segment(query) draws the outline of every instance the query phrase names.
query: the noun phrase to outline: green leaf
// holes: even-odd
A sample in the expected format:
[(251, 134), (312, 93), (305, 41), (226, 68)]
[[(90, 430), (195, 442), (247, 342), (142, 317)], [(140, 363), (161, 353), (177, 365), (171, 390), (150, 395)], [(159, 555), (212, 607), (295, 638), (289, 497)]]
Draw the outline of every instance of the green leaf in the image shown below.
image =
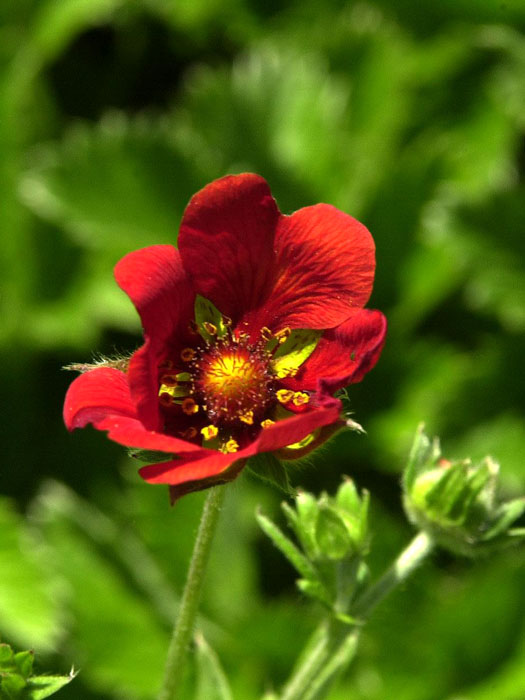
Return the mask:
[[(213, 303), (200, 295), (197, 295), (195, 301), (195, 320), (199, 332), (203, 339), (209, 342), (215, 342), (215, 338), (221, 338), (225, 336), (227, 332), (227, 327), (225, 323), (224, 318), (221, 313), (213, 304)], [(215, 329), (215, 333), (211, 333), (206, 330), (205, 324), (208, 324)]]
[(52, 695), (58, 691), (73, 680), (76, 674), (72, 673), (68, 676), (52, 675), (48, 675), (34, 676), (28, 680), (24, 698), (28, 700), (42, 700)]
[(0, 617), (3, 633), (22, 644), (33, 645), (42, 651), (51, 650), (59, 635), (58, 602), (54, 594), (53, 581), (49, 575), (49, 567), (46, 563), (42, 548), (35, 545), (31, 534), (21, 517), (16, 512), (11, 502), (6, 499), (0, 499), (0, 583)]
[(12, 670), (14, 667), (14, 654), (9, 644), (4, 643), (0, 643), (0, 671), (5, 670)]
[(275, 371), (278, 377), (286, 377), (298, 370), (315, 349), (322, 335), (322, 330), (294, 329), (284, 343), (279, 346), (274, 354), (273, 365)]
[(196, 635), (197, 659), (197, 686), (195, 700), (233, 700), (233, 696), (226, 676), (217, 655), (214, 651), (208, 644), (202, 635)]
[(326, 588), (322, 582), (318, 580), (304, 579), (298, 579), (296, 582), (298, 589), (305, 595), (325, 605), (330, 606), (332, 605), (332, 599)]
[(318, 578), (318, 574), (315, 568), (303, 554), (299, 550), (284, 534), (271, 520), (260, 512), (256, 512), (256, 516), (257, 520), (264, 533), (271, 539), (274, 544), (283, 554), (302, 576), (308, 580), (316, 581)]
[(290, 483), (287, 471), (285, 467), (276, 457), (269, 453), (261, 453), (251, 458), (248, 463), (248, 471), (259, 479), (276, 487), (287, 495), (293, 495), (295, 491)]
[(109, 250), (113, 259), (140, 245), (164, 243), (176, 244), (178, 224), (183, 210), (189, 198), (202, 183), (174, 144), (169, 131), (159, 122), (142, 119), (129, 120), (122, 115), (112, 113), (96, 126), (76, 126), (61, 143), (48, 146), (32, 158), (35, 164), (22, 180), (21, 193), (26, 204), (39, 216), (61, 226), (77, 241), (87, 248)]
[(325, 504), (320, 507), (316, 525), (316, 539), (321, 555), (332, 560), (338, 560), (346, 557), (353, 547), (354, 543), (348, 531), (338, 513)]

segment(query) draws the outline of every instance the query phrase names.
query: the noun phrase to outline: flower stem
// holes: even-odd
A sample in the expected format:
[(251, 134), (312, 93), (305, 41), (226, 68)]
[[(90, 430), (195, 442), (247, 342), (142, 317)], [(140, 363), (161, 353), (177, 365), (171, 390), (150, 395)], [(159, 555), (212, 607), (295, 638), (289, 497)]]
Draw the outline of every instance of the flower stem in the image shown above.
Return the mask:
[(182, 680), (187, 649), (189, 644), (198, 607), (204, 576), (213, 538), (224, 497), (225, 488), (220, 485), (209, 490), (204, 506), (191, 560), (184, 590), (167, 656), (164, 680), (157, 700), (173, 700), (176, 696)]
[[(359, 628), (334, 619), (323, 621), (313, 636), (314, 643), (310, 642), (310, 647), (303, 655), (303, 659), (283, 689), (280, 700), (314, 700), (324, 696), (336, 675), (346, 667), (353, 657), (357, 646)], [(353, 617), (362, 620), (366, 619), (380, 602), (401, 583), (409, 577), (434, 548), (434, 542), (428, 534), (421, 532), (415, 537), (384, 574), (350, 606), (349, 614)]]

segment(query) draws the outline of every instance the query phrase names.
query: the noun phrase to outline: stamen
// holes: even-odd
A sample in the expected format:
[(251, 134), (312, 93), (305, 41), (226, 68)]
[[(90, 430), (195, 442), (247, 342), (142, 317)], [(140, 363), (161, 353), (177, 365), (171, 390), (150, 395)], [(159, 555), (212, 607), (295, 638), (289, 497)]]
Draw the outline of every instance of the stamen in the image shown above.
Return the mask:
[(238, 443), (233, 439), (231, 439), (224, 443), (219, 450), (225, 453), (234, 453), (238, 451), (239, 447)]
[(276, 333), (275, 332), (275, 337), (278, 341), (280, 345), (281, 344), (285, 342), (291, 334), (291, 329), (288, 327), (286, 327)]
[(299, 406), (304, 405), (308, 403), (310, 399), (309, 395), (303, 392), (295, 392), (292, 399), (292, 403), (296, 406)]
[(208, 334), (213, 336), (217, 334), (217, 326), (210, 322), (206, 321), (202, 324)]
[(218, 434), (218, 430), (216, 426), (212, 425), (209, 425), (201, 429), (201, 433), (204, 437), (205, 440), (210, 440), (217, 436)]
[(239, 415), (240, 420), (245, 423), (249, 425), (252, 425), (254, 421), (254, 415), (253, 410), (247, 410), (240, 414)]
[(262, 327), (260, 333), (261, 333), (261, 337), (264, 341), (268, 341), (273, 338), (273, 334), (271, 330), (267, 327)]
[(267, 429), (268, 428), (276, 422), (270, 419), (266, 419), (261, 422), (261, 426), (263, 429)]
[(182, 409), (185, 414), (190, 415), (197, 413), (199, 409), (199, 407), (192, 398), (186, 398), (182, 403)]
[(276, 391), (276, 396), (279, 402), (285, 404), (289, 402), (294, 396), (294, 392), (291, 390), (283, 389)]
[(195, 350), (191, 348), (186, 348), (181, 351), (180, 356), (181, 354), (181, 359), (185, 362), (189, 362), (193, 360), (195, 358), (196, 354)]

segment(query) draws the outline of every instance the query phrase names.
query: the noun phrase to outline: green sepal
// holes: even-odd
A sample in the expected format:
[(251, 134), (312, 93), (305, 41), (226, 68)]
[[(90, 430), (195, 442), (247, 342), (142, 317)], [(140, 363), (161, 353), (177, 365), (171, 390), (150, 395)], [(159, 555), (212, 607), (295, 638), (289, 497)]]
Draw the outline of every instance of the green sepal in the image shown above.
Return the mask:
[(331, 560), (339, 560), (344, 558), (353, 548), (353, 541), (345, 525), (337, 511), (333, 509), (327, 504), (323, 504), (319, 511), (319, 514), (316, 525), (316, 539), (319, 549), (325, 557)]
[(23, 677), (27, 678), (31, 675), (33, 667), (34, 657), (34, 652), (32, 650), (19, 652), (14, 655), (14, 661), (18, 670)]
[(273, 368), (278, 377), (284, 377), (294, 373), (302, 365), (315, 349), (322, 335), (323, 330), (298, 329), (294, 329), (284, 343), (279, 345), (273, 356)]
[(128, 456), (139, 461), (144, 462), (149, 464), (154, 463), (160, 463), (176, 459), (175, 454), (151, 450), (145, 450), (132, 448), (128, 448)]
[(197, 634), (195, 640), (196, 644), (197, 678), (197, 687), (195, 696), (195, 700), (233, 700), (233, 695), (228, 682), (227, 677), (221, 665), (218, 657), (216, 653), (209, 645), (201, 634)]
[(26, 681), (21, 674), (9, 673), (8, 674), (1, 676), (0, 689), (0, 698), (7, 700), (21, 700), (27, 696), (24, 691), (26, 688)]
[(257, 478), (274, 486), (284, 493), (289, 496), (295, 494), (295, 490), (290, 483), (288, 474), (283, 464), (273, 455), (269, 453), (261, 453), (250, 458), (247, 467), (249, 472)]
[(76, 674), (72, 673), (66, 676), (58, 675), (47, 675), (33, 676), (28, 681), (24, 693), (24, 700), (43, 700), (57, 692), (63, 687), (72, 681)]
[[(227, 326), (224, 321), (224, 318), (218, 309), (213, 304), (213, 303), (200, 295), (196, 295), (194, 310), (195, 316), (195, 321), (199, 333), (206, 342), (214, 343), (216, 338), (221, 338), (225, 336), (227, 332)], [(214, 325), (217, 330), (215, 335), (208, 333), (203, 325), (206, 323), (210, 323)]]
[[(521, 497), (507, 502), (500, 505), (494, 514), (490, 527), (483, 535), (481, 539), (487, 541), (505, 533), (508, 529), (525, 511), (525, 498)], [(509, 534), (513, 534), (511, 530)]]
[(9, 645), (5, 643), (0, 643), (0, 671), (13, 670), (15, 665), (14, 658), (14, 653)]
[(305, 556), (300, 551), (292, 541), (286, 537), (277, 525), (259, 511), (256, 514), (257, 521), (263, 531), (294, 567), (302, 577), (310, 581), (315, 581), (319, 578), (317, 570)]

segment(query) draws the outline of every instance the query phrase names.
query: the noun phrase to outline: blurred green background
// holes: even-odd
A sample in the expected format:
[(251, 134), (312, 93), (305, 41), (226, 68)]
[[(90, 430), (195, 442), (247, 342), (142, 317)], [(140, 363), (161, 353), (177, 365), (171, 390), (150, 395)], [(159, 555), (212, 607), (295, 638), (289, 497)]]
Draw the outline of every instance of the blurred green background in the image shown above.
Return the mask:
[[(61, 370), (64, 364), (138, 347), (140, 327), (134, 309), (113, 281), (112, 266), (125, 252), (154, 243), (173, 243), (187, 198), (206, 183), (229, 172), (254, 171), (266, 177), (284, 213), (320, 201), (332, 203), (363, 221), (376, 237), (378, 267), (371, 305), (386, 312), (390, 326), (387, 345), (376, 369), (349, 392), (351, 406), (368, 435), (342, 434), (292, 478), (297, 486), (334, 492), (344, 473), (372, 491), (372, 569), (378, 573), (412, 535), (400, 507), (399, 475), (416, 424), (424, 419), (429, 433), (441, 435), (446, 456), (478, 458), (489, 452), (502, 463), (504, 489), (511, 495), (524, 492), (525, 208), (525, 5), (522, 0), (378, 0), (374, 2), (225, 0), (2, 0), (0, 7), (0, 276), (2, 424), (0, 524), (0, 635), (20, 648), (34, 647), (40, 669), (67, 672), (72, 663), (82, 672), (59, 697), (81, 700), (146, 700), (154, 698), (204, 494), (189, 495), (171, 510), (165, 488), (145, 485), (121, 449), (90, 429), (67, 435), (61, 420), (62, 400), (72, 375)], [(525, 696), (525, 555), (515, 551), (485, 561), (465, 562), (440, 554), (379, 609), (363, 636), (358, 659), (330, 695), (330, 700), (523, 700)], [(253, 515), (257, 504), (278, 518), (280, 495), (244, 474), (230, 488), (206, 584), (200, 626), (231, 679), (235, 699), (250, 700), (284, 679), (319, 614), (295, 589), (292, 571), (257, 529)], [(209, 691), (200, 686), (200, 700), (210, 700)]]

